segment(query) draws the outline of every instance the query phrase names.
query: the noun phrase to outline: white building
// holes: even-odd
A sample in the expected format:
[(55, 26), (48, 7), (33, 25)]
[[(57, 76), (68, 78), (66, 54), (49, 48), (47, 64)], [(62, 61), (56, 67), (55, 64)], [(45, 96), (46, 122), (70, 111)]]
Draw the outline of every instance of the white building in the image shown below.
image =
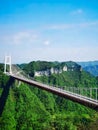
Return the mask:
[(63, 71), (67, 71), (67, 66), (64, 66), (63, 69)]
[(39, 76), (43, 75), (42, 71), (35, 71), (34, 76)]
[(52, 74), (59, 74), (63, 72), (63, 71), (67, 71), (68, 70), (66, 65), (65, 67), (64, 65), (63, 69), (59, 68), (61, 69), (51, 67), (53, 68), (49, 69), (48, 69), (44, 71), (35, 71), (34, 77), (35, 76), (45, 76), (43, 75), (48, 76)]

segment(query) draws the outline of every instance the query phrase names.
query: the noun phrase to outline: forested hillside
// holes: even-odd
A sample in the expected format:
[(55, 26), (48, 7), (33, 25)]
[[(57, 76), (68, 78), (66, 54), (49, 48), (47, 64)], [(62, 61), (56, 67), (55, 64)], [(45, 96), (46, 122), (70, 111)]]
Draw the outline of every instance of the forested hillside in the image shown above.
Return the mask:
[[(34, 74), (37, 70), (37, 72), (40, 71), (49, 71), (49, 70), (54, 68), (55, 70), (56, 68), (56, 74), (58, 70), (59, 73), (62, 69), (63, 71), (64, 65), (66, 67), (66, 71), (80, 71), (81, 70), (81, 66), (77, 64), (76, 63), (71, 61), (67, 62), (54, 62), (40, 61), (32, 61), (34, 62), (30, 62), (29, 64), (23, 64), (19, 65), (25, 72), (26, 74), (32, 77), (34, 77)], [(51, 75), (50, 73), (49, 75)]]
[[(21, 84), (20, 85), (19, 81), (15, 80), (14, 79), (4, 75), (2, 71), (3, 71), (3, 65), (0, 65), (0, 130), (98, 130), (98, 123), (97, 125), (98, 120), (98, 116), (97, 112), (88, 108), (83, 106), (76, 103), (52, 94), (48, 92), (39, 89), (34, 86), (30, 86), (21, 82)], [(48, 76), (33, 77), (35, 78), (35, 80), (45, 83), (51, 84), (52, 85), (64, 87), (65, 86), (70, 87), (68, 86), (85, 87), (98, 87), (98, 79), (94, 77), (88, 73), (84, 71), (67, 71), (69, 72), (64, 72), (60, 74), (55, 74)], [(27, 70), (23, 67), (29, 68), (29, 64), (22, 66), (26, 73), (31, 72), (32, 72), (32, 67)]]

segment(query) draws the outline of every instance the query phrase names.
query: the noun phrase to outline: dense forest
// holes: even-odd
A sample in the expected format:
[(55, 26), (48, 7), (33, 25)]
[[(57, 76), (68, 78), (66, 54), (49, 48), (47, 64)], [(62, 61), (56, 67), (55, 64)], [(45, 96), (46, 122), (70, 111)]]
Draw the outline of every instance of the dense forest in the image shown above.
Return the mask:
[[(3, 66), (1, 63), (0, 68), (0, 130), (98, 130), (98, 113), (95, 111), (91, 109), (79, 104), (58, 96), (37, 88), (35, 86), (31, 86), (13, 79), (3, 74)], [(48, 76), (32, 77), (37, 81), (57, 86), (65, 87), (63, 86), (71, 87), (69, 86), (82, 87), (98, 87), (98, 78), (91, 75), (91, 74), (84, 71), (80, 71), (77, 69), (78, 70), (62, 72), (61, 74), (53, 74)], [(41, 63), (32, 62), (28, 64), (23, 64), (19, 66), (26, 72), (26, 73), (31, 75), (34, 71), (33, 67), (32, 66), (39, 70), (51, 67), (59, 66), (58, 62), (53, 63), (45, 62), (44, 66), (42, 63)], [(70, 62), (66, 64), (70, 66), (74, 64), (77, 67), (79, 67), (76, 63)], [(64, 62), (62, 65), (65, 64)]]

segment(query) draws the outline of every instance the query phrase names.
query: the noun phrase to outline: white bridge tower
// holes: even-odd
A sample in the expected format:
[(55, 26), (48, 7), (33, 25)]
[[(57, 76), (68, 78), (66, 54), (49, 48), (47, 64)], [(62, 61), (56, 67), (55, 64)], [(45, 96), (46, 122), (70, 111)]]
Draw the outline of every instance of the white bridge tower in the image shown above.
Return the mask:
[[(5, 61), (4, 66), (4, 73), (8, 73), (7, 72), (11, 74), (12, 73), (11, 62), (11, 56), (5, 56), (5, 58), (4, 63)], [(8, 70), (7, 68), (8, 65)]]

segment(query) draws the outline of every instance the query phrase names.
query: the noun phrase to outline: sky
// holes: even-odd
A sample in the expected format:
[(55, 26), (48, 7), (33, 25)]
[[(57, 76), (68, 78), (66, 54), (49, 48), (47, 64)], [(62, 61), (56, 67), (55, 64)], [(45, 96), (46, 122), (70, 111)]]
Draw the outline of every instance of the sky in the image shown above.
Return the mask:
[(47, 61), (89, 61), (98, 60), (98, 0), (0, 0), (0, 63), (5, 61), (4, 60), (4, 56), (7, 55), (11, 55), (12, 57), (12, 63), (26, 63), (32, 61), (42, 60)]

